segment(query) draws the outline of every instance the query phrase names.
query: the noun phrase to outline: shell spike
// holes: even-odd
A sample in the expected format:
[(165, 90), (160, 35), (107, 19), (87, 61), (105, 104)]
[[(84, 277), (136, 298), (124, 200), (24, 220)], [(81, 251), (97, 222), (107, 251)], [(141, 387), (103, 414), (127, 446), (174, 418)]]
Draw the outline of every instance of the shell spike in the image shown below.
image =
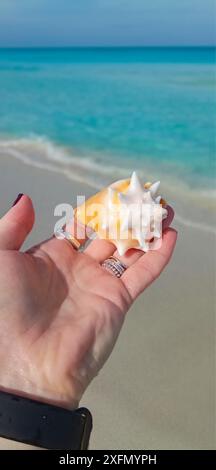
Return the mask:
[(162, 197), (160, 195), (156, 197), (155, 200), (156, 204), (160, 204), (161, 199)]
[(127, 249), (127, 245), (126, 247), (121, 241), (117, 241), (119, 242), (116, 242), (116, 245), (119, 255), (122, 256), (126, 253)]
[(137, 191), (142, 192), (143, 190), (142, 185), (136, 172), (137, 171), (134, 171), (131, 176), (130, 184), (129, 189), (129, 191)]
[(160, 185), (160, 181), (156, 181), (158, 182), (153, 183), (150, 188), (149, 187), (152, 196), (155, 196), (158, 190)]

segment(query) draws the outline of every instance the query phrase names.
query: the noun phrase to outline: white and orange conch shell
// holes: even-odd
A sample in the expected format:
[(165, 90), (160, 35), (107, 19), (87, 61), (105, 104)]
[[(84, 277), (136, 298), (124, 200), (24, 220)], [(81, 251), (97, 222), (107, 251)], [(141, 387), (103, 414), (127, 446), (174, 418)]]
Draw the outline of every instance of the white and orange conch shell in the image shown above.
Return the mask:
[(120, 255), (123, 255), (129, 248), (135, 248), (146, 252), (150, 249), (152, 240), (161, 238), (161, 221), (167, 217), (166, 201), (159, 195), (157, 195), (160, 182), (142, 184), (134, 171), (130, 179), (117, 181), (88, 199), (87, 201), (76, 209), (76, 217), (78, 221), (92, 229), (96, 233), (99, 238), (108, 240), (115, 245)]

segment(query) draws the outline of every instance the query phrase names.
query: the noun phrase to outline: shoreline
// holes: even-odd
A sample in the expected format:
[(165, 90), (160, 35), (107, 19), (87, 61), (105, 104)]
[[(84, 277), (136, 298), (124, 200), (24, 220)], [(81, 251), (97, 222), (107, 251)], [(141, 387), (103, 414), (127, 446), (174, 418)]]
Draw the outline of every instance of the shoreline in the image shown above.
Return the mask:
[[(80, 158), (66, 154), (66, 148), (54, 144), (50, 141), (39, 138), (37, 139), (26, 139), (0, 140), (0, 159), (7, 155), (18, 160), (27, 165), (43, 170), (62, 175), (69, 180), (78, 184), (86, 185), (94, 191), (98, 190), (116, 180), (122, 179), (120, 167), (114, 167), (111, 165), (108, 172), (103, 169), (102, 162), (97, 163), (89, 158)], [(193, 229), (216, 234), (215, 223), (216, 198), (215, 197), (216, 191), (212, 189), (208, 191), (202, 190), (198, 193), (194, 189), (189, 191), (185, 185), (176, 181), (177, 190), (171, 187), (166, 177), (162, 179), (162, 193), (167, 201), (175, 208), (175, 218), (180, 224)], [(38, 151), (38, 156), (25, 154), (24, 150), (31, 151), (33, 145), (39, 145), (33, 150)], [(152, 182), (156, 179), (147, 168), (146, 174)], [(98, 177), (97, 181), (90, 176), (89, 172), (91, 176), (95, 173)], [(126, 175), (124, 169), (124, 176), (129, 177), (130, 173), (129, 170)], [(7, 142), (13, 147), (7, 149)], [(88, 172), (88, 176), (83, 176), (83, 172)], [(170, 177), (173, 185), (175, 181)], [(102, 183), (103, 175), (105, 183)], [(138, 174), (140, 173), (138, 168)]]

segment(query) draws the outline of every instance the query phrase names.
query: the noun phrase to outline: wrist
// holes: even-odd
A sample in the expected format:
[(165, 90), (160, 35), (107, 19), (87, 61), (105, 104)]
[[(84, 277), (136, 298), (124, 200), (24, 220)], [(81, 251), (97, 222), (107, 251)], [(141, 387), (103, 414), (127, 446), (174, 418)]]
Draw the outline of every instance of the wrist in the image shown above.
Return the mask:
[(22, 372), (20, 370), (19, 374), (10, 374), (8, 370), (3, 377), (5, 378), (0, 377), (0, 391), (2, 391), (24, 397), (44, 403), (69, 409), (77, 409), (79, 405), (79, 401), (71, 389), (67, 392), (64, 388), (59, 387), (57, 391), (44, 385), (38, 381), (37, 383), (30, 380), (23, 376)]

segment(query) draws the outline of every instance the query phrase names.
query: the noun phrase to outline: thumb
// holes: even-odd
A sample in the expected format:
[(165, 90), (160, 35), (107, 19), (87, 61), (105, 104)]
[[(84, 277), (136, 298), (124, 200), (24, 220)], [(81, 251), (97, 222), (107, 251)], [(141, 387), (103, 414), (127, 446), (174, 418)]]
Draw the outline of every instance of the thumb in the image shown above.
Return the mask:
[(16, 200), (13, 206), (0, 220), (0, 249), (19, 250), (33, 226), (34, 222), (34, 211), (31, 199), (26, 195), (20, 194)]

